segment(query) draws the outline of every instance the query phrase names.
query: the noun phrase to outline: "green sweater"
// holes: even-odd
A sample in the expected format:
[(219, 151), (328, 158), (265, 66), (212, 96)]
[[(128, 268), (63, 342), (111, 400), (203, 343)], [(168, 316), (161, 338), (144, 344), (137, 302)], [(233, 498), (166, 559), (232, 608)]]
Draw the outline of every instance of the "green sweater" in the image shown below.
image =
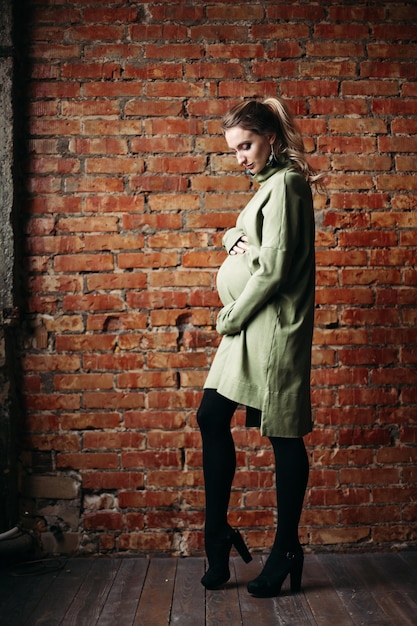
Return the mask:
[(267, 436), (300, 437), (312, 429), (310, 391), (311, 352), (314, 312), (315, 268), (314, 241), (314, 215), (311, 190), (304, 177), (285, 162), (283, 166), (265, 169), (254, 178), (260, 183), (259, 189), (239, 216), (235, 227), (228, 230), (222, 240), (228, 253), (243, 234), (248, 237), (249, 250), (243, 254), (229, 255), (220, 268), (217, 280), (218, 291), (224, 306), (219, 313), (217, 320), (217, 330), (223, 337), (214, 359), (204, 387), (215, 389), (223, 396), (256, 410), (260, 422), (261, 434)]

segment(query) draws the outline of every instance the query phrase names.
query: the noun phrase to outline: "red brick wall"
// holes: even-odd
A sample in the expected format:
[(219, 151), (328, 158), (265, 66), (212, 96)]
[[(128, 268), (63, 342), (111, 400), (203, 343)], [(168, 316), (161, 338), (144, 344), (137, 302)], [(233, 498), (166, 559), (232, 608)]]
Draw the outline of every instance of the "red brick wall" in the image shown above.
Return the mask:
[[(223, 258), (220, 239), (253, 192), (250, 181), (240, 173), (220, 134), (219, 117), (242, 97), (285, 96), (298, 119), (312, 163), (328, 173), (326, 194), (316, 196), (318, 283), (312, 395), (317, 428), (308, 438), (311, 474), (302, 526), (302, 541), (312, 547), (348, 548), (415, 544), (417, 508), (416, 271), (417, 179), (417, 8), (414, 2), (255, 2), (213, 1), (131, 3), (126, 0), (36, 0), (30, 26), (31, 82), (27, 85), (28, 141), (26, 212), (28, 299), (24, 360), (26, 413), (22, 449), (24, 503), (43, 519), (45, 549), (74, 549), (80, 541), (80, 551), (167, 551), (185, 554), (201, 549), (204, 499), (200, 443), (195, 414), (206, 373), (217, 344), (215, 274)], [(235, 430), (238, 464), (229, 520), (244, 531), (252, 548), (268, 546), (274, 532), (272, 455), (256, 429), (245, 430), (240, 412)], [(51, 526), (60, 526), (66, 540), (55, 545)]]

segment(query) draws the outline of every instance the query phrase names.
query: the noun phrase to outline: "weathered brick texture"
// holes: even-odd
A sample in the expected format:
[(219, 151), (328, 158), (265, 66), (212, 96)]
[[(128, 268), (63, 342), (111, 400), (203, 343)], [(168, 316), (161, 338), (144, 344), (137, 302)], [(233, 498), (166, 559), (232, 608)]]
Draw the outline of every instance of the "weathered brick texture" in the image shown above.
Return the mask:
[[(219, 302), (215, 289), (216, 270), (222, 261), (221, 236), (254, 191), (227, 150), (219, 125), (220, 116), (242, 97), (286, 96), (300, 126), (313, 164), (327, 173), (325, 194), (316, 194), (318, 283), (312, 390), (316, 428), (306, 439), (311, 460), (311, 475), (301, 527), (302, 542), (313, 548), (366, 548), (417, 543), (417, 369), (416, 245), (417, 219), (417, 7), (414, 1), (298, 2), (273, 1), (236, 3), (229, 0), (130, 3), (126, 0), (35, 0), (28, 28), (30, 80), (25, 91), (28, 118), (24, 228), (26, 244), (27, 307), (23, 357), (26, 415), (22, 430), (22, 462), (25, 473), (74, 480), (75, 499), (42, 491), (42, 482), (28, 481), (24, 494), (37, 514), (73, 537), (78, 532), (80, 552), (165, 551), (184, 555), (201, 549), (204, 499), (200, 439), (195, 417), (203, 382), (219, 340), (214, 328)], [(266, 547), (274, 535), (274, 485), (271, 450), (255, 429), (245, 430), (242, 410), (235, 421), (238, 469), (231, 501), (230, 522), (242, 529), (253, 549)]]

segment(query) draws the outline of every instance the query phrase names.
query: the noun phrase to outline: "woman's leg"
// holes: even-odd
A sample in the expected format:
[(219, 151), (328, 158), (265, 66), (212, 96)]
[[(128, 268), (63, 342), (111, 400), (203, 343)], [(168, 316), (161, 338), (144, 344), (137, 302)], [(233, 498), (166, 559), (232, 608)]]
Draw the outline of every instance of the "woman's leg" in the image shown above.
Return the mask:
[(309, 464), (306, 449), (302, 438), (290, 438), (270, 437), (274, 452), (276, 467), (276, 483), (278, 518), (278, 526), (274, 546), (280, 553), (296, 553), (301, 551), (298, 533), (298, 528), (309, 475)]
[(227, 521), (227, 516), (231, 489), (236, 467), (236, 459), (235, 448), (230, 426), (232, 416), (238, 404), (223, 397), (214, 390), (205, 390), (197, 417), (203, 439), (203, 467), (205, 483), (206, 509), (205, 532), (205, 547), (209, 568), (200, 581), (208, 589), (217, 589), (230, 579), (229, 560), (230, 551), (233, 544), (246, 563), (250, 561), (251, 557), (239, 532), (231, 528)]
[(227, 514), (231, 489), (236, 467), (236, 456), (234, 443), (231, 432), (231, 419), (237, 407), (236, 403), (222, 396), (212, 389), (205, 389), (197, 414), (197, 420), (201, 431), (203, 447), (203, 469), (205, 485), (206, 510), (205, 529), (205, 538), (218, 537), (225, 533), (228, 527)]
[(301, 587), (301, 580), (303, 564), (303, 554), (298, 535), (298, 529), (309, 473), (309, 466), (307, 452), (302, 438), (278, 438), (270, 438), (274, 452), (276, 464), (276, 485), (277, 495), (278, 525), (274, 545), (261, 573), (256, 579), (248, 583), (248, 591), (256, 597), (272, 597), (277, 596), (286, 577), (290, 575), (292, 591), (299, 591)]

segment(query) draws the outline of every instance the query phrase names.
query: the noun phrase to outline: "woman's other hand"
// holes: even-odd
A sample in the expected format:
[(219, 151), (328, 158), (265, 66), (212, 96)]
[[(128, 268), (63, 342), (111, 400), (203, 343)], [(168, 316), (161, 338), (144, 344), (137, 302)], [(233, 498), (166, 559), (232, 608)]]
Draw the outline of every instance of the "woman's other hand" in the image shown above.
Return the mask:
[(229, 253), (230, 255), (243, 254), (249, 249), (248, 240), (247, 236), (243, 235), (236, 243), (230, 251)]

